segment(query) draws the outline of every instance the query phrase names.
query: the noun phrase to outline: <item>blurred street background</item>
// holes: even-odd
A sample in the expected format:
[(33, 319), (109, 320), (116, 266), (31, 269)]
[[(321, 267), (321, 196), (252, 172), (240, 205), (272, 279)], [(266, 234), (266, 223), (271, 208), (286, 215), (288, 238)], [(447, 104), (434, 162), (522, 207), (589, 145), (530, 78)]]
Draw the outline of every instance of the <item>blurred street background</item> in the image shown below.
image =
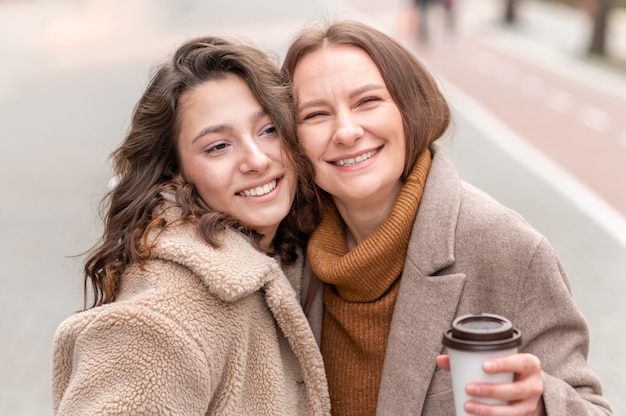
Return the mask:
[[(111, 177), (108, 156), (125, 134), (133, 107), (155, 66), (185, 40), (195, 35), (220, 34), (249, 40), (281, 59), (291, 38), (304, 24), (347, 18), (358, 19), (388, 33), (413, 50), (433, 72), (453, 107), (455, 122), (445, 141), (463, 177), (523, 214), (555, 246), (570, 276), (574, 298), (588, 319), (591, 333), (590, 365), (600, 376), (616, 415), (626, 415), (626, 303), (621, 298), (626, 292), (626, 6), (618, 0), (603, 14), (605, 0), (514, 0), (507, 11), (508, 0), (454, 0), (449, 10), (434, 0), (428, 10), (416, 10), (411, 0), (168, 0), (0, 0), (0, 170), (4, 185), (0, 205), (0, 415), (51, 415), (51, 348), (55, 328), (67, 316), (83, 306), (80, 254), (94, 244), (99, 232), (98, 204)], [(595, 16), (604, 17), (605, 28), (594, 37)]]

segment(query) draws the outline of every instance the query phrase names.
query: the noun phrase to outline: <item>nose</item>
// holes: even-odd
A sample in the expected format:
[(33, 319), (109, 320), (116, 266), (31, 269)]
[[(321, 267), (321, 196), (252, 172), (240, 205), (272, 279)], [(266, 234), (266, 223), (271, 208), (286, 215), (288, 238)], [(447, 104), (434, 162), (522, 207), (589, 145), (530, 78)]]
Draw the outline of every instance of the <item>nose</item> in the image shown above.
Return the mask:
[(357, 119), (350, 111), (346, 110), (339, 113), (336, 120), (335, 130), (333, 136), (333, 140), (336, 144), (351, 145), (364, 135), (364, 131)]
[(267, 152), (262, 148), (261, 148), (257, 142), (251, 139), (246, 141), (246, 142), (243, 146), (244, 151), (242, 155), (242, 160), (240, 166), (240, 168), (243, 173), (255, 171), (261, 172), (268, 168), (272, 162), (271, 158)]

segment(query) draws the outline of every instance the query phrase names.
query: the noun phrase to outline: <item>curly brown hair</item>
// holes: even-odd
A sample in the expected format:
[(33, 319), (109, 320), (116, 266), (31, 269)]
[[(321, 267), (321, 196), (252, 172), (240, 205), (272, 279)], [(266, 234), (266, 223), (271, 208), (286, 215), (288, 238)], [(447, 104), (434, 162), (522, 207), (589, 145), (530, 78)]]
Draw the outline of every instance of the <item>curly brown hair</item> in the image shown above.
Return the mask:
[(179, 47), (171, 59), (158, 67), (134, 109), (130, 128), (123, 142), (112, 154), (114, 173), (118, 182), (102, 200), (103, 233), (99, 241), (88, 253), (84, 268), (85, 306), (88, 302), (90, 282), (93, 295), (92, 307), (112, 302), (116, 297), (121, 277), (127, 267), (135, 263), (139, 264), (148, 257), (150, 248), (144, 238), (150, 229), (169, 226), (162, 219), (154, 217), (155, 209), (164, 203), (164, 190), (173, 193), (182, 211), (182, 221), (195, 222), (199, 231), (209, 245), (219, 247), (218, 233), (226, 227), (233, 226), (252, 236), (251, 241), (259, 240), (254, 232), (242, 228), (235, 220), (222, 213), (211, 210), (201, 199), (192, 184), (186, 183), (182, 177), (176, 144), (180, 126), (179, 101), (184, 94), (203, 82), (222, 79), (230, 75), (238, 76), (246, 83), (264, 110), (269, 115), (282, 139), (282, 144), (298, 176), (298, 187), (290, 214), (281, 222), (273, 242), (273, 253), (286, 265), (296, 261), (298, 247), (303, 244), (319, 218), (319, 206), (313, 188), (313, 167), (304, 155), (296, 138), (291, 89), (287, 79), (268, 55), (250, 45), (216, 37), (203, 37), (190, 40)]

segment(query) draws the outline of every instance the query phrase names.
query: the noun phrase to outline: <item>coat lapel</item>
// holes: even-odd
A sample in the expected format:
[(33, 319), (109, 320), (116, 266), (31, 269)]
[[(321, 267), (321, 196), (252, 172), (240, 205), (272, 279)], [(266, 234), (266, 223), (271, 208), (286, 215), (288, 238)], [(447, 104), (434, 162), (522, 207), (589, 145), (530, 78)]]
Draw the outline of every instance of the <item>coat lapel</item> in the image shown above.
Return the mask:
[(436, 367), (435, 359), (442, 351), (441, 339), (455, 315), (465, 278), (463, 274), (440, 276), (423, 276), (416, 270), (405, 269), (406, 273), (414, 274), (409, 278), (402, 279), (389, 336), (378, 400), (378, 414), (420, 414), (431, 379)]
[(303, 312), (298, 296), (285, 276), (279, 275), (268, 281), (264, 287), (266, 302), (273, 315), (300, 363), (306, 387), (309, 391), (309, 403), (315, 414), (330, 414), (330, 403), (328, 395), (328, 389), (322, 357), (308, 322)]
[(421, 414), (426, 394), (436, 367), (435, 357), (442, 352), (441, 338), (455, 316), (465, 280), (465, 274), (445, 274), (445, 269), (454, 263), (454, 252), (455, 230), (461, 202), (461, 184), (453, 166), (438, 147), (433, 146), (434, 158), (409, 244), (405, 265), (390, 330), (378, 401), (378, 414)]

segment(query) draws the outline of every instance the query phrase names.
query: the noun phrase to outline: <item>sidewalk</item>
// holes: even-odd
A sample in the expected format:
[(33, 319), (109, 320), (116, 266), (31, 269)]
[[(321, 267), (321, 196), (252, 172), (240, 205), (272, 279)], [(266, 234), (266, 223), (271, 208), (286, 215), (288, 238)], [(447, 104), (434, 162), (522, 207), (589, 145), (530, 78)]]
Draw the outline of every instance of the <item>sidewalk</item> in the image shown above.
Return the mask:
[[(536, 1), (523, 2), (520, 10), (521, 18), (518, 33), (523, 36), (552, 48), (556, 51), (585, 60), (586, 64), (594, 65), (594, 60), (588, 60), (586, 54), (591, 36), (593, 20), (584, 10), (573, 8), (558, 4)], [(596, 64), (610, 71), (614, 71), (622, 76), (626, 75), (626, 9), (615, 8), (609, 17), (606, 43), (607, 57), (605, 62), (598, 58)]]
[[(455, 0), (456, 5), (457, 27), (460, 32), (482, 30), (488, 25), (501, 26), (540, 45), (541, 47), (574, 57), (585, 58), (592, 28), (592, 18), (584, 10), (559, 3), (542, 0), (522, 0), (518, 2), (516, 24), (508, 26), (503, 23), (503, 16), (504, 0)], [(626, 65), (626, 9), (614, 8), (609, 18), (607, 36), (607, 52), (614, 60)], [(435, 30), (439, 25), (434, 21), (432, 25)], [(362, 2), (358, 0), (353, 0), (354, 5)], [(439, 18), (432, 16), (435, 21)], [(625, 65), (620, 68), (626, 70)]]

